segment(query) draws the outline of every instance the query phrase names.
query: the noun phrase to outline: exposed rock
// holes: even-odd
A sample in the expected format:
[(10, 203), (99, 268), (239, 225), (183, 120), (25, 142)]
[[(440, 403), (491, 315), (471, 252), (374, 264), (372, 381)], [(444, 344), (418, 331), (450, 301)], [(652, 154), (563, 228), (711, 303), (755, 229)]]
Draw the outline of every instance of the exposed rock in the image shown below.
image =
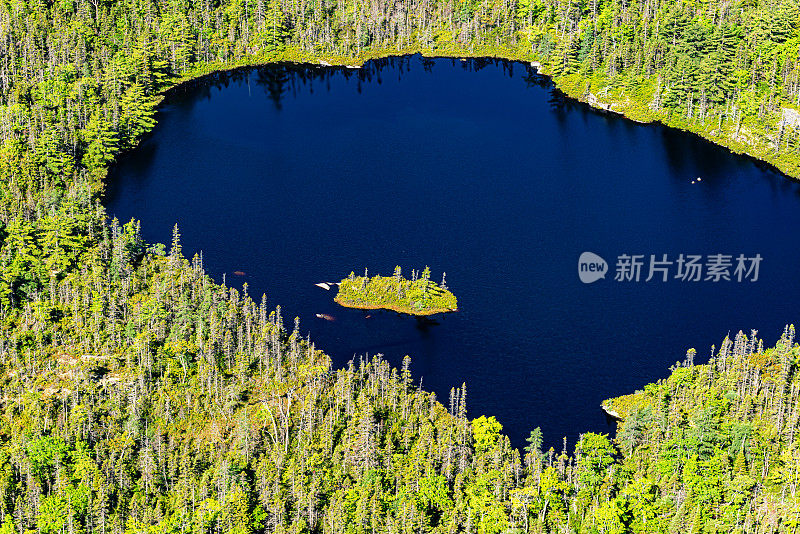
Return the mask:
[(794, 128), (800, 128), (800, 113), (796, 110), (789, 108), (782, 108), (782, 116), (780, 120), (780, 126), (790, 126)]
[(621, 421), (623, 419), (619, 413), (609, 408), (604, 404), (601, 404), (601, 407), (604, 412), (610, 417), (616, 420), (620, 420)]
[(605, 103), (600, 101), (593, 93), (587, 92), (586, 99), (587, 103), (593, 107), (607, 111), (619, 113), (612, 109), (613, 104)]

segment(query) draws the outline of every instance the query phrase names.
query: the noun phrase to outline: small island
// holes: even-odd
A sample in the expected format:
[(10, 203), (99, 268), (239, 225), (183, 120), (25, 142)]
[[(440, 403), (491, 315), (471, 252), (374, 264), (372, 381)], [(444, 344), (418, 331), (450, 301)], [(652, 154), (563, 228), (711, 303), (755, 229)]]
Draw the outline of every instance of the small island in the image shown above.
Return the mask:
[(366, 269), (363, 276), (356, 276), (353, 272), (338, 285), (339, 290), (334, 300), (342, 306), (363, 309), (385, 309), (416, 316), (424, 316), (457, 311), (457, 300), (454, 294), (448, 290), (443, 272), (441, 285), (430, 280), (430, 269), (426, 266), (422, 273), (412, 270), (411, 280), (403, 278), (401, 268), (397, 265), (393, 275), (387, 277), (379, 275), (369, 277)]

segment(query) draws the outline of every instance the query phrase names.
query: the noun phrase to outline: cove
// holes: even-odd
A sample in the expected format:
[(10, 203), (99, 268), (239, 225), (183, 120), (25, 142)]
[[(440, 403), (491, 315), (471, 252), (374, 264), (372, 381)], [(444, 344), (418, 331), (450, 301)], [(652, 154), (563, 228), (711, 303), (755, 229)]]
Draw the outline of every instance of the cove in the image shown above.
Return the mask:
[[(427, 59), (413, 56), (370, 61), (361, 69), (276, 65), (211, 76), (172, 90), (159, 109), (157, 128), (137, 149), (122, 157), (111, 173), (105, 201), (109, 216), (141, 219), (146, 241), (169, 243), (173, 224), (179, 224), (185, 255), (203, 251), (205, 269), (218, 281), (242, 287), (257, 299), (266, 292), (269, 306), (281, 305), (288, 328), (297, 315), (303, 330), (342, 367), (351, 358), (382, 353), (397, 367), (408, 353), (413, 374), (446, 405), (450, 389), (466, 381), (469, 416), (495, 415), (517, 447), (534, 427), (541, 426), (547, 445), (560, 450), (562, 436), (572, 445), (582, 431), (614, 432), (599, 407), (602, 399), (631, 392), (661, 377), (694, 346), (700, 363), (728, 332), (755, 329), (771, 345), (787, 323), (796, 322), (800, 288), (800, 253), (793, 236), (800, 210), (800, 184), (691, 135), (654, 125), (640, 125), (566, 99), (526, 65), (496, 60)], [(389, 312), (365, 312), (336, 306), (331, 292), (313, 284), (341, 279), (351, 272), (390, 275), (397, 264), (408, 274), (429, 264), (436, 282), (446, 270), (448, 285), (458, 297), (459, 311), (439, 318), (435, 326)], [(688, 282), (673, 278), (645, 282), (650, 254), (675, 260), (681, 254), (762, 256), (758, 281)], [(608, 261), (609, 275), (588, 285), (578, 278), (578, 257), (588, 250)], [(644, 255), (641, 282), (616, 282), (613, 277), (618, 256)]]

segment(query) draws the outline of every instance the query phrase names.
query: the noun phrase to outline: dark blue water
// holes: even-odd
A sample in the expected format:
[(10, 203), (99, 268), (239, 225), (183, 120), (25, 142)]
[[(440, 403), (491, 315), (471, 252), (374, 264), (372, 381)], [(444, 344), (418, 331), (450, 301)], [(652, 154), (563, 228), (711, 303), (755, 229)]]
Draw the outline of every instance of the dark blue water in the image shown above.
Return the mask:
[[(687, 134), (605, 115), (565, 100), (524, 65), (490, 61), (426, 60), (417, 57), (371, 62), (362, 70), (274, 67), (221, 76), (174, 91), (161, 108), (155, 133), (119, 163), (110, 180), (107, 210), (120, 219), (141, 218), (146, 240), (169, 243), (173, 224), (179, 223), (185, 254), (203, 250), (206, 269), (218, 280), (239, 286), (246, 281), (251, 295), (267, 294), (270, 306), (281, 304), (288, 321), (299, 315), (302, 329), (341, 366), (355, 355), (383, 353), (397, 366), (405, 354), (412, 355), (412, 372), (446, 404), (450, 388), (466, 382), (470, 415), (496, 415), (517, 446), (534, 426), (542, 426), (547, 444), (559, 447), (563, 435), (572, 443), (582, 431), (612, 431), (598, 405), (603, 399), (632, 391), (669, 373), (667, 368), (695, 346), (700, 361), (729, 332), (754, 328), (772, 344), (787, 322), (797, 321), (800, 255), (794, 235), (800, 213), (800, 185)], [(421, 327), (413, 318), (339, 308), (315, 282), (339, 280), (351, 271), (390, 274), (397, 263), (406, 271), (430, 265), (437, 281), (446, 270), (448, 283), (459, 298), (460, 312), (442, 317), (438, 325)], [(762, 255), (758, 282), (646, 282), (650, 253), (675, 259), (680, 254)], [(589, 286), (579, 282), (577, 260), (583, 251), (593, 251), (608, 260), (611, 274)], [(620, 254), (644, 254), (646, 259), (641, 282), (615, 282), (613, 268)], [(334, 315), (335, 323), (314, 317), (317, 313)]]

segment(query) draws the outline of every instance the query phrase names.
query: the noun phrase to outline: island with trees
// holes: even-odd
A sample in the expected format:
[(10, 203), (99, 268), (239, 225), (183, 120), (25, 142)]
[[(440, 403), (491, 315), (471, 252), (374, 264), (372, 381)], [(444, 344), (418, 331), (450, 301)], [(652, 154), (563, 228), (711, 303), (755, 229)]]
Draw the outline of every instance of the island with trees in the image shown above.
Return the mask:
[(392, 276), (377, 275), (370, 278), (366, 269), (363, 276), (356, 276), (353, 272), (339, 283), (339, 290), (334, 300), (342, 306), (363, 309), (385, 309), (416, 316), (424, 316), (457, 311), (457, 300), (454, 294), (447, 289), (445, 272), (442, 276), (442, 283), (438, 284), (430, 279), (430, 269), (426, 265), (421, 274), (413, 269), (411, 279), (403, 278), (401, 267), (397, 266)]

